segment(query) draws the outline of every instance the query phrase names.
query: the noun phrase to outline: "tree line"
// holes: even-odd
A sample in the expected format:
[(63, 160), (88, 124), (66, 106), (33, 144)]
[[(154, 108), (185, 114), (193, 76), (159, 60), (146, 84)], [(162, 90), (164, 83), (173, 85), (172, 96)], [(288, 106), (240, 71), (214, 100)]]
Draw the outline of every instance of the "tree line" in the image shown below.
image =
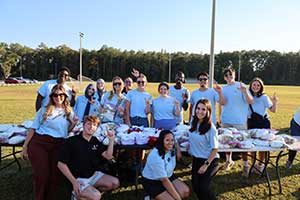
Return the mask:
[[(169, 61), (171, 56), (171, 80), (173, 80), (176, 72), (179, 70), (183, 71), (188, 78), (195, 78), (198, 73), (202, 71), (209, 72), (209, 54), (199, 54), (183, 52), (175, 52), (170, 54), (165, 51), (157, 52), (152, 51), (146, 52), (144, 51), (122, 50), (104, 45), (98, 50), (91, 50), (83, 49), (82, 74), (94, 80), (101, 78), (110, 81), (112, 77), (117, 75), (123, 78), (128, 77), (133, 68), (135, 68), (147, 75), (148, 79), (153, 82), (168, 81), (169, 71)], [(295, 52), (283, 53), (275, 51), (266, 51), (256, 50), (246, 51), (225, 52), (220, 52), (215, 55), (215, 80), (220, 83), (224, 83), (222, 70), (230, 65), (238, 71), (240, 65), (240, 79), (247, 84), (253, 77), (261, 77), (266, 84), (287, 85), (300, 85), (300, 52)], [(35, 49), (16, 43), (7, 44), (2, 42), (0, 45), (0, 80), (10, 76), (20, 76), (34, 78), (38, 80), (46, 80), (50, 78), (56, 78), (59, 67), (66, 66), (70, 68), (73, 77), (79, 76), (79, 51), (72, 49), (65, 45), (61, 45), (55, 48), (49, 47), (46, 44), (42, 43)]]

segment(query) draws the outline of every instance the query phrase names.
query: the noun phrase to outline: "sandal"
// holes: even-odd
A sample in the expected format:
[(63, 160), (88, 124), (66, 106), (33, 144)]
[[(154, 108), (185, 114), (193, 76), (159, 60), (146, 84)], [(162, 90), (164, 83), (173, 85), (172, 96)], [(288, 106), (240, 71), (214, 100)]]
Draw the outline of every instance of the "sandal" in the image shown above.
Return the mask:
[(234, 161), (226, 161), (226, 163), (222, 166), (222, 170), (226, 170), (227, 171), (231, 169), (234, 164)]

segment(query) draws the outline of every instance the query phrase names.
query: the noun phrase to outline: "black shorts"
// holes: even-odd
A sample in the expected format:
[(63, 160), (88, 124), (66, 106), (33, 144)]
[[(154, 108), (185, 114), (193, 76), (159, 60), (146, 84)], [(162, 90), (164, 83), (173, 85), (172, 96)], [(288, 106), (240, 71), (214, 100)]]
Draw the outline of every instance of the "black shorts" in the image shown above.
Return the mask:
[[(153, 180), (142, 177), (142, 184), (145, 191), (153, 198), (154, 198), (165, 191), (167, 191), (160, 180)], [(177, 179), (174, 174), (168, 179), (172, 182), (176, 179)]]

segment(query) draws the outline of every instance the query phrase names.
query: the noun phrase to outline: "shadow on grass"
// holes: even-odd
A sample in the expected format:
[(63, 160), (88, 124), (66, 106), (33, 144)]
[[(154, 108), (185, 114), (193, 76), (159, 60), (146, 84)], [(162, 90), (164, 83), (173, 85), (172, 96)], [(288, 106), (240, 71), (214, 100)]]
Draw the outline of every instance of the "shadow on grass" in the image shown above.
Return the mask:
[[(265, 177), (261, 177), (253, 173), (250, 178), (241, 177), (242, 162), (237, 160), (236, 164), (231, 171), (220, 171), (214, 178), (212, 182), (212, 187), (218, 195), (219, 199), (242, 199), (235, 196), (243, 196), (251, 195), (255, 197), (255, 192), (258, 197), (257, 199), (269, 198), (267, 183)], [(10, 167), (0, 171), (0, 189), (1, 199), (8, 199), (13, 200), (26, 199), (30, 200), (33, 199), (32, 172), (30, 162), (20, 160), (22, 168), (23, 169), (19, 172), (16, 164), (11, 165)], [(293, 165), (293, 168), (288, 170), (283, 166), (283, 161), (281, 161), (280, 169), (282, 180), (283, 193), (290, 195), (294, 199), (300, 199), (299, 180), (295, 180), (299, 175), (299, 168), (298, 163)], [(141, 185), (139, 183), (137, 192), (136, 192), (135, 187), (133, 182), (124, 180), (122, 183), (122, 187), (110, 193), (104, 194), (103, 199), (111, 200), (116, 199), (124, 200), (143, 199), (145, 193)], [(188, 166), (192, 159), (187, 159), (183, 165), (179, 163), (175, 173), (177, 177), (178, 177), (191, 187), (191, 172)], [(270, 174), (272, 191), (273, 194), (272, 199), (274, 196), (281, 200), (284, 196), (278, 194), (278, 185), (276, 176), (276, 172), (274, 168), (267, 168)], [(13, 159), (6, 159), (2, 162), (0, 167), (5, 164)], [(192, 192), (191, 195), (188, 199), (192, 200), (197, 199)], [(66, 199), (63, 195), (60, 199)], [(287, 189), (293, 187), (292, 191)]]

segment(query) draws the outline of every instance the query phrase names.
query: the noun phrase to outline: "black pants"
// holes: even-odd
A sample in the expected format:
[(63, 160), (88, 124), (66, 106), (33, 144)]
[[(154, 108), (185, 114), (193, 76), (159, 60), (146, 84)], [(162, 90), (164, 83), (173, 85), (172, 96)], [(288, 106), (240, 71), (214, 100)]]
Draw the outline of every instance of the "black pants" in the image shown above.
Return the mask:
[(219, 159), (215, 158), (208, 167), (205, 173), (203, 174), (199, 174), (198, 171), (199, 169), (204, 163), (207, 159), (205, 159), (193, 157), (192, 168), (192, 184), (193, 190), (196, 194), (199, 200), (215, 200), (216, 198), (215, 194), (214, 193), (210, 188), (210, 184), (213, 177), (215, 175), (218, 168), (218, 163)]
[[(290, 128), (291, 136), (300, 136), (300, 126), (296, 123), (294, 119), (292, 119), (290, 123)], [(295, 158), (295, 157), (297, 153), (297, 151), (289, 150), (289, 153), (288, 160), (292, 163)]]

